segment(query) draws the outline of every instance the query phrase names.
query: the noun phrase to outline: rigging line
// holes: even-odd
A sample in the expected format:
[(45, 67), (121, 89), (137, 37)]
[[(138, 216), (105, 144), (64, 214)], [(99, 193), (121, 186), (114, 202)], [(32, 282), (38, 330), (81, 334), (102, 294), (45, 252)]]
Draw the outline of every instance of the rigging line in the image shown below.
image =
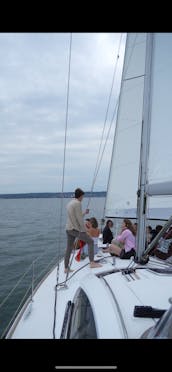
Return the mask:
[[(118, 99), (116, 103), (115, 109), (112, 117), (111, 122), (107, 135), (104, 145), (102, 152), (101, 157), (99, 161), (99, 162), (96, 172), (93, 182), (93, 188), (96, 181), (97, 176), (100, 168), (101, 162), (103, 157), (107, 142), (110, 132), (113, 122), (116, 112), (118, 104), (119, 98)], [(91, 198), (92, 197), (90, 197), (88, 202), (88, 206)], [(106, 199), (105, 200), (106, 202)], [(104, 207), (105, 209), (105, 206)]]
[[(120, 95), (118, 96), (118, 100), (117, 100), (114, 112), (112, 119), (111, 126), (114, 119), (115, 114), (119, 103), (119, 99)], [(101, 222), (102, 220), (102, 224), (103, 226), (103, 221), (105, 214), (105, 210), (107, 198), (107, 194), (106, 192), (106, 196), (105, 198), (103, 212), (103, 216)], [(106, 189), (108, 190), (108, 188), (110, 177), (110, 173), (109, 171), (109, 176), (108, 178), (107, 185)], [(112, 161), (112, 156), (111, 154), (111, 160), (110, 167), (111, 169)], [(115, 138), (116, 132), (116, 127), (115, 129), (114, 138)], [(112, 155), (113, 153), (113, 148), (112, 150)], [(115, 139), (114, 140), (115, 143)]]
[(22, 276), (18, 281), (16, 284), (8, 294), (2, 302), (1, 301), (0, 308), (1, 308), (7, 300), (18, 286), (19, 284), (23, 279), (29, 271), (30, 269), (31, 271), (32, 265), (33, 264), (31, 264)]
[(100, 143), (99, 150), (97, 158), (97, 161), (94, 174), (95, 177), (97, 166), (98, 168), (98, 163), (100, 155), (100, 152), (102, 144), (105, 128), (107, 120), (108, 113), (110, 104), (110, 101), (112, 96), (112, 92), (114, 84), (115, 76), (116, 76), (117, 66), (119, 58), (119, 51), (120, 51), (122, 35), (121, 34), (118, 50), (117, 55), (116, 62), (115, 66), (114, 71), (112, 82), (109, 96), (108, 101), (108, 103), (106, 112), (104, 124), (102, 132), (101, 140)]
[(71, 62), (71, 58), (72, 40), (72, 32), (70, 35), (69, 58), (68, 75), (67, 96), (66, 109), (65, 133), (64, 149), (63, 160), (63, 168), (62, 185), (62, 194), (64, 190), (64, 177), (65, 173), (66, 157), (66, 152), (67, 134), (68, 120), (69, 102), (69, 96), (70, 80), (70, 76)]
[[(131, 50), (128, 60), (128, 65), (127, 63), (126, 69), (124, 64), (123, 69), (121, 83), (121, 87), (124, 80), (124, 75), (125, 77), (130, 63), (130, 62), (133, 52), (134, 49), (136, 44), (137, 44), (136, 42), (138, 35), (139, 34), (136, 34), (134, 40)], [(114, 148), (115, 141), (117, 130), (117, 124), (119, 123), (116, 123), (116, 125), (114, 137), (114, 141), (113, 148)], [(104, 218), (105, 210), (106, 203), (107, 197), (107, 193), (106, 195), (104, 205), (103, 216)], [(107, 190), (108, 188), (108, 187), (110, 179), (110, 174), (109, 172), (109, 176), (107, 184)], [(111, 156), (111, 162), (110, 167), (111, 169), (112, 162), (112, 158)], [(120, 93), (118, 99), (117, 104), (118, 104), (120, 96)], [(116, 104), (115, 110), (117, 109), (117, 105)], [(126, 48), (125, 50), (125, 56), (126, 54)], [(124, 59), (125, 61), (125, 57), (124, 55)], [(112, 149), (112, 154), (113, 152), (113, 151)], [(120, 90), (121, 92), (121, 89)]]
[[(100, 160), (99, 167), (97, 171), (97, 174), (98, 174), (99, 169), (101, 164), (101, 162), (105, 149), (108, 137), (109, 136), (113, 121), (115, 116), (119, 101), (119, 96), (117, 101), (111, 122), (111, 124), (109, 130), (108, 135), (106, 139), (106, 140), (102, 154), (102, 156)], [(106, 192), (106, 196), (105, 198), (103, 212), (102, 223), (103, 225), (103, 221), (105, 213), (105, 209), (107, 197), (107, 193)], [(109, 178), (108, 178), (106, 190), (108, 188), (109, 180)], [(97, 176), (96, 174), (96, 178)], [(95, 180), (96, 182), (96, 179)]]
[(94, 182), (94, 185), (100, 168), (100, 167), (103, 156), (106, 146), (107, 142), (110, 132), (113, 122), (116, 112), (118, 104), (119, 99), (118, 97), (116, 104), (113, 114), (110, 125), (106, 138), (103, 148), (101, 156), (99, 162), (96, 172)]
[[(69, 50), (69, 54), (68, 73), (67, 91), (66, 110), (65, 130), (64, 146), (63, 159), (63, 168), (62, 181), (61, 190), (62, 196), (60, 202), (61, 200), (60, 209), (60, 213), (59, 217), (60, 219), (59, 230), (59, 234), (61, 233), (62, 229), (62, 214), (64, 198), (64, 179), (65, 175), (66, 155), (66, 151), (67, 135), (68, 121), (69, 101), (69, 97), (70, 79), (71, 61), (72, 41), (72, 32), (70, 35)], [(53, 337), (55, 340), (55, 336), (56, 318), (56, 311), (57, 295), (57, 291), (55, 291), (55, 296), (54, 311), (53, 330)], [(59, 265), (59, 260), (58, 258), (57, 269), (57, 275), (58, 277)], [(59, 241), (59, 247), (57, 248), (60, 248), (60, 238)]]
[[(29, 286), (26, 291), (23, 297), (22, 298), (22, 299), (14, 313), (8, 324), (3, 331), (0, 337), (0, 338), (4, 338), (10, 328), (11, 324), (13, 324), (13, 322), (16, 317), (19, 313), (20, 309), (21, 310), (24, 303), (24, 301), (31, 288), (31, 286)], [(28, 299), (29, 301), (29, 296)]]
[[(26, 275), (32, 268), (33, 264), (34, 263), (44, 255), (47, 251), (47, 249), (45, 253), (45, 251), (39, 256), (34, 260), (32, 262), (28, 267), (27, 269), (21, 277), (16, 283), (15, 285), (5, 298), (0, 304), (0, 308), (5, 304), (8, 299), (9, 298), (10, 298), (12, 294), (19, 285)], [(36, 280), (38, 280), (41, 276), (43, 272), (44, 270), (45, 272), (45, 268), (40, 272), (38, 277), (36, 277)], [(46, 269), (47, 271), (47, 269), (55, 259), (56, 258), (55, 256), (47, 266)], [(28, 290), (32, 287), (30, 286), (29, 285)], [(25, 299), (25, 296), (24, 297)]]
[(56, 256), (54, 257), (53, 258), (53, 259), (49, 262), (47, 266), (45, 267), (40, 271), (38, 276), (36, 278), (35, 276), (35, 281), (37, 281), (40, 279), (38, 278), (44, 279), (44, 277), (41, 278), (42, 274), (46, 271), (45, 275), (47, 275), (48, 271), (48, 268), (51, 267), (50, 271), (53, 267), (53, 266), (57, 266), (55, 265), (56, 264), (52, 265), (53, 262), (57, 262), (57, 258), (59, 257)]
[[(126, 75), (129, 65), (133, 52), (134, 48), (136, 44), (136, 41), (138, 36), (136, 33), (135, 37), (134, 42), (132, 46), (132, 47), (128, 60), (128, 65), (126, 66), (125, 73), (124, 72), (125, 65), (123, 68), (123, 72), (122, 75), (121, 86), (124, 80), (124, 76)], [(105, 207), (106, 205), (107, 193), (106, 196), (104, 204), (103, 216), (104, 218), (105, 211)], [(115, 139), (117, 131), (117, 124), (116, 122), (115, 134), (114, 138), (114, 142), (115, 144)], [(120, 95), (119, 93), (117, 104), (116, 103), (115, 111), (116, 111), (119, 100)], [(109, 176), (107, 184), (107, 188), (108, 190), (109, 180), (110, 176)], [(112, 157), (111, 159), (111, 163), (112, 165)], [(126, 55), (126, 50), (125, 53)], [(111, 165), (109, 166), (111, 167)], [(114, 145), (113, 146), (114, 148)], [(112, 151), (113, 153), (113, 150)]]
[(102, 144), (105, 128), (107, 122), (107, 118), (110, 105), (111, 98), (112, 96), (112, 92), (114, 84), (115, 76), (116, 76), (117, 66), (119, 58), (119, 52), (121, 44), (122, 35), (121, 34), (118, 50), (117, 55), (116, 62), (115, 66), (114, 71), (112, 82), (109, 96), (108, 101), (107, 109), (106, 111), (104, 125), (103, 127), (101, 139), (99, 149), (97, 160), (96, 166), (95, 168), (95, 172), (96, 174), (96, 170), (98, 165), (98, 161), (100, 156), (100, 152)]
[(57, 338), (55, 336), (56, 320), (56, 313), (57, 303), (57, 299), (58, 287), (63, 286), (61, 285), (66, 285), (66, 282), (71, 279), (71, 277), (79, 271), (84, 267), (88, 265), (90, 263), (88, 263), (86, 264), (73, 273), (69, 278), (67, 274), (66, 278), (65, 281), (64, 281), (60, 283), (57, 282), (56, 286), (55, 287), (55, 295), (54, 310), (53, 328), (53, 339)]
[[(64, 197), (64, 181), (65, 175), (66, 157), (66, 153), (67, 135), (68, 121), (69, 103), (69, 99), (70, 81), (70, 77), (71, 63), (71, 59), (72, 41), (72, 32), (70, 35), (69, 54), (68, 72), (67, 91), (66, 110), (65, 129), (64, 145), (63, 160), (63, 167), (62, 178), (61, 191), (60, 208), (60, 212), (59, 217), (60, 221), (59, 228), (59, 236), (62, 230), (62, 216)], [(60, 238), (58, 241), (60, 242)]]
[[(108, 102), (105, 117), (104, 123), (103, 127), (102, 132), (99, 149), (98, 152), (96, 164), (94, 173), (93, 178), (93, 180), (91, 188), (91, 193), (93, 190), (95, 182), (95, 178), (97, 177), (97, 170), (99, 163), (100, 155), (103, 139), (104, 134), (107, 121), (108, 114), (110, 105), (114, 83), (117, 69), (117, 66), (119, 58), (120, 51), (122, 38), (122, 34), (121, 34), (118, 48), (116, 60), (113, 76), (110, 92), (108, 100)], [(88, 206), (89, 205), (91, 197), (91, 195), (88, 202)], [(101, 158), (102, 160), (102, 157)]]
[[(64, 284), (66, 284), (67, 280), (68, 281), (81, 270), (85, 267), (89, 265), (91, 263), (89, 262), (88, 262), (82, 266), (78, 269), (73, 272), (74, 273), (69, 276), (71, 277), (66, 277), (68, 278), (64, 280), (64, 281), (57, 284), (56, 283), (56, 288)], [(101, 262), (106, 258), (111, 257), (110, 254), (109, 256), (103, 257), (95, 261), (97, 262)]]

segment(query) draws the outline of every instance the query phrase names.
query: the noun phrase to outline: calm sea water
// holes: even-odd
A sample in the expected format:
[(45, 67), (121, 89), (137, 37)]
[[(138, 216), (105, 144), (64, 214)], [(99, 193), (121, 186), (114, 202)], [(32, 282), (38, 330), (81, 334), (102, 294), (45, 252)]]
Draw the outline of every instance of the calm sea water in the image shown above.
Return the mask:
[[(39, 198), (34, 199), (0, 199), (0, 293), (0, 337), (2, 337), (4, 331), (21, 303), (24, 296), (28, 296), (27, 290), (31, 284), (32, 278), (33, 262), (34, 260), (34, 276), (36, 285), (40, 280), (50, 269), (57, 261), (59, 257), (63, 257), (66, 244), (66, 235), (65, 231), (66, 215), (66, 205), (70, 199), (47, 198), (49, 199)], [(91, 199), (89, 207), (90, 209), (89, 217), (95, 216), (100, 224), (101, 218), (103, 218), (103, 213), (105, 198), (96, 197)], [(82, 203), (83, 211), (87, 206), (88, 200), (86, 197)], [(18, 286), (14, 289), (18, 281)]]

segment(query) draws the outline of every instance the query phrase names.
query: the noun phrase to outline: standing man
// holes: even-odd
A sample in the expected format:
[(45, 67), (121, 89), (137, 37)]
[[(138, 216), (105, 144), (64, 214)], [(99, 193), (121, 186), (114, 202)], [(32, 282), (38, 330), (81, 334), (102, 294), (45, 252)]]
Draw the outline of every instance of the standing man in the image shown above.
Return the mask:
[(100, 264), (95, 262), (94, 259), (94, 242), (92, 238), (86, 233), (86, 229), (84, 223), (83, 216), (89, 212), (88, 208), (84, 213), (82, 213), (81, 202), (83, 199), (84, 195), (84, 191), (79, 188), (78, 187), (75, 191), (75, 198), (70, 201), (67, 206), (67, 222), (66, 226), (67, 240), (67, 249), (66, 249), (64, 262), (65, 266), (65, 273), (67, 273), (69, 269), (69, 262), (71, 253), (73, 248), (73, 244), (76, 238), (83, 241), (88, 244), (88, 254), (90, 262), (90, 268), (97, 268), (103, 266)]

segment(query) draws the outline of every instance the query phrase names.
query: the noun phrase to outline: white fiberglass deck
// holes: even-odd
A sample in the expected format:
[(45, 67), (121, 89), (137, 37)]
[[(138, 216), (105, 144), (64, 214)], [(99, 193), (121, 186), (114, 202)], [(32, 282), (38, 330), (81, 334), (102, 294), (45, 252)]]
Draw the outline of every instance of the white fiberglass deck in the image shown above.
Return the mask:
[[(155, 324), (156, 320), (149, 318), (134, 318), (133, 313), (134, 305), (147, 305), (161, 309), (168, 309), (170, 305), (169, 299), (172, 295), (172, 276), (160, 275), (151, 272), (145, 268), (138, 269), (136, 274), (128, 275), (123, 275), (121, 271), (111, 273), (113, 269), (119, 269), (126, 268), (134, 261), (117, 258), (115, 266), (112, 265), (112, 257), (107, 253), (102, 253), (102, 268), (90, 269), (88, 258), (77, 262), (74, 257), (71, 268), (75, 271), (70, 273), (67, 282), (67, 289), (58, 289), (57, 293), (56, 312), (55, 309), (55, 290), (57, 282), (57, 269), (53, 270), (37, 290), (33, 298), (33, 302), (29, 304), (20, 319), (12, 335), (6, 337), (30, 339), (52, 339), (55, 333), (55, 338), (60, 338), (66, 305), (69, 300), (73, 301), (73, 298), (78, 288), (82, 288), (88, 297), (92, 308), (97, 332), (97, 337), (101, 339), (106, 338), (138, 338), (149, 328)], [(64, 273), (64, 262), (60, 262), (59, 279), (59, 283), (64, 282), (66, 277)], [(154, 260), (150, 260), (149, 266), (153, 264)], [(53, 335), (54, 318), (55, 320), (55, 327)], [(101, 259), (98, 255), (94, 259)], [(103, 273), (107, 275), (98, 276)]]

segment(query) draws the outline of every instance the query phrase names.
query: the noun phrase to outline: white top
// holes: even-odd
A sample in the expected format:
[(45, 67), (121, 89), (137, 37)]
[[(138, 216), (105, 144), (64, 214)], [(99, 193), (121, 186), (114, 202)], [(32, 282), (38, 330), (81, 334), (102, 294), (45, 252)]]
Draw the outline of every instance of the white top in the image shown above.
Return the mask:
[(78, 199), (74, 199), (70, 201), (67, 206), (67, 219), (66, 230), (74, 230), (72, 229), (82, 232), (86, 232), (86, 230), (84, 224), (82, 212), (81, 203)]

